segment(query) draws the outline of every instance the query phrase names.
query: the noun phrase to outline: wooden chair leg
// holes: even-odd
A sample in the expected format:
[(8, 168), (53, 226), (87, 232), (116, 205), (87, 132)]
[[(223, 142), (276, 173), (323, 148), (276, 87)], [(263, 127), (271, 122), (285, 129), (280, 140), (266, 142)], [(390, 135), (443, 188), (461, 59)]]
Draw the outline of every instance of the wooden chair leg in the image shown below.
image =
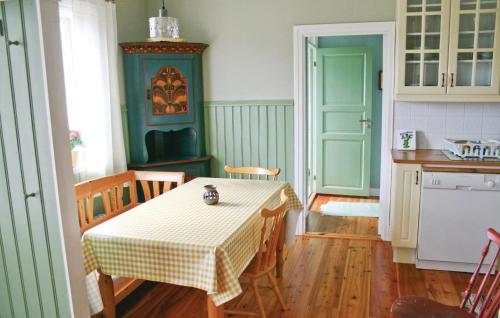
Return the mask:
[(212, 301), (211, 297), (207, 295), (207, 305), (208, 317), (211, 318), (224, 318), (224, 305), (216, 306), (214, 302)]
[(257, 283), (255, 279), (252, 279), (251, 281), (251, 285), (253, 290), (256, 297), (257, 302), (259, 309), (259, 311), (261, 318), (266, 318), (265, 308), (264, 307), (262, 299), (259, 293)]
[(282, 308), (284, 311), (288, 310), (288, 308), (284, 300), (283, 296), (276, 280), (272, 273), (268, 273), (267, 275), (270, 283), (280, 303)]
[(113, 281), (111, 276), (99, 272), (100, 276), (99, 277), (98, 283), (104, 307), (103, 312), (103, 316), (106, 318), (116, 318), (116, 305), (114, 295), (114, 290)]

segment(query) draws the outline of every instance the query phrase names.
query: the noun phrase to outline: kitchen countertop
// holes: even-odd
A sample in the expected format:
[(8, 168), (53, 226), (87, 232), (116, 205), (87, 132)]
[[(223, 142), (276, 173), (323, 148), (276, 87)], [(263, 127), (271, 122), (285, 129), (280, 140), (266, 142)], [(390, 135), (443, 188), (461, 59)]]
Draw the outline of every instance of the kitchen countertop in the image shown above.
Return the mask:
[(392, 149), (392, 158), (394, 163), (419, 164), (449, 165), (458, 166), (479, 166), (500, 167), (500, 162), (476, 161), (469, 160), (459, 161), (455, 161), (451, 160), (444, 155), (441, 150), (425, 149), (420, 149), (412, 151), (405, 151)]

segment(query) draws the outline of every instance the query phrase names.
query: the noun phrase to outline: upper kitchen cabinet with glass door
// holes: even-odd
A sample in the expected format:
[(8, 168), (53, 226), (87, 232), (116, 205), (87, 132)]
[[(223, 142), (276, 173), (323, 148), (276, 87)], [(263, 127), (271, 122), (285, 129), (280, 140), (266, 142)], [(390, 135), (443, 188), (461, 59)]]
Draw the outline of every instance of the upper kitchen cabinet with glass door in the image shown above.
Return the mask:
[(398, 94), (446, 94), (446, 79), (448, 56), (449, 0), (401, 0), (397, 2), (399, 6), (398, 23)]
[(451, 8), (450, 35), (450, 57), (449, 66), (450, 80), (447, 94), (477, 94), (498, 95), (500, 84), (500, 1), (496, 0), (452, 0)]
[(500, 30), (500, 0), (400, 0), (398, 4), (398, 37), (397, 100), (418, 101), (500, 101)]

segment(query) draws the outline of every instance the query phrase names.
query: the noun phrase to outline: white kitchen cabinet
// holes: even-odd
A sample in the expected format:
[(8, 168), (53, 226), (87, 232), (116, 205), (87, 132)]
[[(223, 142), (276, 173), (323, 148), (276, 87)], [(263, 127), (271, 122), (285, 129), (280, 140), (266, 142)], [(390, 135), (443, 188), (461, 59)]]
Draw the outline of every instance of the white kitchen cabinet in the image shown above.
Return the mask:
[(420, 205), (421, 183), (421, 173), (422, 169), (420, 164), (393, 164), (392, 190), (391, 197), (391, 218), (392, 244), (393, 248), (404, 248), (415, 249), (417, 246), (418, 228)]
[(500, 0), (399, 0), (398, 4), (397, 45), (397, 100), (425, 101), (500, 101)]

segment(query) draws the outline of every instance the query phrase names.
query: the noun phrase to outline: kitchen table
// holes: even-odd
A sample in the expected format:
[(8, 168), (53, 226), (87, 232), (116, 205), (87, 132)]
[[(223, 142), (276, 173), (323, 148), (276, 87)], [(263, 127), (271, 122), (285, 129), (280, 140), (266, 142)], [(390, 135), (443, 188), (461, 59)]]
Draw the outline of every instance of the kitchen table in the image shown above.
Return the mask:
[[(238, 296), (242, 291), (238, 278), (257, 252), (262, 222), (259, 212), (262, 207), (272, 208), (278, 204), (280, 192), (284, 189), (289, 198), (288, 209), (302, 209), (302, 204), (288, 183), (279, 181), (224, 179), (220, 178), (197, 178), (177, 188), (138, 206), (85, 232), (82, 237), (86, 273), (98, 270), (101, 276), (105, 318), (115, 317), (115, 308), (111, 276), (135, 278), (198, 288), (206, 291), (209, 317), (223, 317), (224, 303)], [(202, 195), (206, 184), (214, 184), (221, 195), (218, 205), (209, 206), (203, 202)], [(281, 248), (278, 257), (277, 272), (281, 274), (283, 262)], [(284, 242), (283, 234), (280, 242)]]

